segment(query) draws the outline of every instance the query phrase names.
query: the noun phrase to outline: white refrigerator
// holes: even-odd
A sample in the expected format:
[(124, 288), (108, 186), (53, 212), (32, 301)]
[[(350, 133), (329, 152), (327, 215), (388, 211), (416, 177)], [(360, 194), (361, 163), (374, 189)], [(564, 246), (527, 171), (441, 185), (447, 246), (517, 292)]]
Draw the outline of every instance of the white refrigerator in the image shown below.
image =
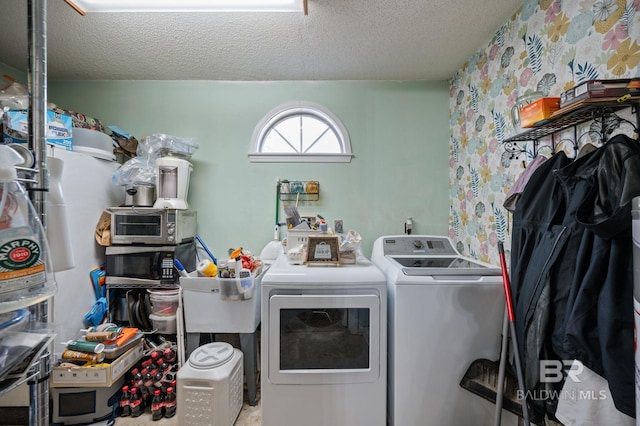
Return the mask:
[[(66, 248), (71, 247), (73, 268), (54, 273), (58, 289), (53, 299), (53, 321), (57, 335), (54, 342), (53, 353), (56, 358), (64, 349), (63, 343), (81, 336), (80, 329), (84, 328), (83, 323), (84, 314), (91, 309), (96, 300), (89, 271), (105, 262), (105, 249), (96, 242), (95, 229), (102, 212), (109, 207), (121, 205), (124, 200), (124, 188), (112, 184), (112, 175), (119, 163), (84, 153), (68, 151), (50, 146), (47, 156), (62, 160), (61, 188), (63, 201), (69, 232), (69, 245), (59, 240), (61, 228), (57, 226), (48, 230), (49, 244), (54, 265), (58, 257), (64, 258)], [(56, 205), (49, 205), (50, 224), (58, 213)], [(55, 194), (51, 195), (48, 201), (56, 203)]]

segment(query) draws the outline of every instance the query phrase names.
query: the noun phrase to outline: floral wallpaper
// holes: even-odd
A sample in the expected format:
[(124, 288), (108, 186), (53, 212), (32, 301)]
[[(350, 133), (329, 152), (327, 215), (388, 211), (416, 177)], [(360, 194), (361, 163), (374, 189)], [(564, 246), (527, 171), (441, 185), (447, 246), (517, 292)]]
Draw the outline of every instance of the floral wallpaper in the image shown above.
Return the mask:
[(587, 80), (640, 77), (640, 0), (526, 0), (520, 10), (499, 28), (492, 39), (475, 54), (454, 76), (450, 84), (450, 124), (452, 130), (450, 144), (450, 196), (449, 235), (460, 252), (468, 256), (497, 265), (499, 261), (497, 246), (499, 240), (504, 241), (506, 250), (510, 248), (510, 212), (502, 206), (507, 194), (534, 155), (532, 143), (519, 142), (522, 154), (513, 156), (504, 140), (517, 133), (510, 113), (518, 97), (538, 91), (547, 96), (559, 97), (562, 92)]

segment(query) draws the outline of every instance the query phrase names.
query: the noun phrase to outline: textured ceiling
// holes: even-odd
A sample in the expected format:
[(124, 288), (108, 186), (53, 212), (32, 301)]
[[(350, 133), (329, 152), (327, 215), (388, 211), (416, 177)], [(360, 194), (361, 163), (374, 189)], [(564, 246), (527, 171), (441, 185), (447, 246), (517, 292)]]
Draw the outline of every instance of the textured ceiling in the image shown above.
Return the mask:
[[(447, 80), (469, 59), (522, 4), (524, 0), (309, 0), (309, 14), (283, 13), (118, 14), (114, 13), (97, 13), (80, 16), (62, 0), (47, 0), (47, 76), (49, 80), (406, 80)], [(0, 0), (0, 62), (27, 72), (27, 0)]]

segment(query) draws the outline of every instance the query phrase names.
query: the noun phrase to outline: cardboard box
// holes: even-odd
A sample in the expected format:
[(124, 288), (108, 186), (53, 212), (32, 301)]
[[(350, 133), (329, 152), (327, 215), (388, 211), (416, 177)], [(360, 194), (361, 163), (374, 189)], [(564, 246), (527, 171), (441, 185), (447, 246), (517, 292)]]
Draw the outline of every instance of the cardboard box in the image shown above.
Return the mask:
[(105, 132), (105, 127), (99, 119), (87, 116), (81, 113), (71, 110), (61, 108), (56, 106), (53, 110), (54, 112), (66, 115), (71, 117), (72, 121), (73, 127), (77, 127), (95, 130)]
[[(50, 144), (62, 147), (69, 151), (73, 151), (72, 134), (72, 117), (49, 110), (47, 112), (47, 120), (46, 141)], [(4, 114), (3, 127), (3, 141), (5, 144), (12, 143), (28, 143), (29, 132), (28, 123), (28, 112), (24, 110), (9, 110)]]
[(96, 366), (78, 367), (73, 368), (67, 367), (53, 366), (51, 374), (51, 387), (109, 387), (114, 383), (136, 364), (143, 357), (143, 343), (141, 340), (138, 344), (107, 365), (103, 363)]
[(560, 99), (560, 106), (563, 108), (584, 99), (609, 98), (617, 98), (629, 93), (629, 85), (632, 79), (613, 79), (611, 80), (590, 80), (582, 83), (562, 93)]
[(558, 97), (545, 97), (526, 105), (521, 108), (520, 113), (521, 126), (524, 128), (533, 127), (533, 124), (539, 121), (549, 118), (556, 111), (560, 109), (559, 103), (561, 99)]

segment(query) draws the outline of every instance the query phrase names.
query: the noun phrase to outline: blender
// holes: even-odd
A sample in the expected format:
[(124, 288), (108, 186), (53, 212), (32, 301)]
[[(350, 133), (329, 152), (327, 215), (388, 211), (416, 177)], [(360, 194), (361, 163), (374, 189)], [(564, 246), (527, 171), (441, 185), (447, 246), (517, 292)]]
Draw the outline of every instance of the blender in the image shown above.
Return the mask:
[(156, 159), (156, 165), (157, 170), (156, 181), (157, 197), (153, 207), (165, 209), (188, 209), (187, 199), (190, 175), (193, 168), (192, 164), (185, 159), (172, 156), (166, 156)]

